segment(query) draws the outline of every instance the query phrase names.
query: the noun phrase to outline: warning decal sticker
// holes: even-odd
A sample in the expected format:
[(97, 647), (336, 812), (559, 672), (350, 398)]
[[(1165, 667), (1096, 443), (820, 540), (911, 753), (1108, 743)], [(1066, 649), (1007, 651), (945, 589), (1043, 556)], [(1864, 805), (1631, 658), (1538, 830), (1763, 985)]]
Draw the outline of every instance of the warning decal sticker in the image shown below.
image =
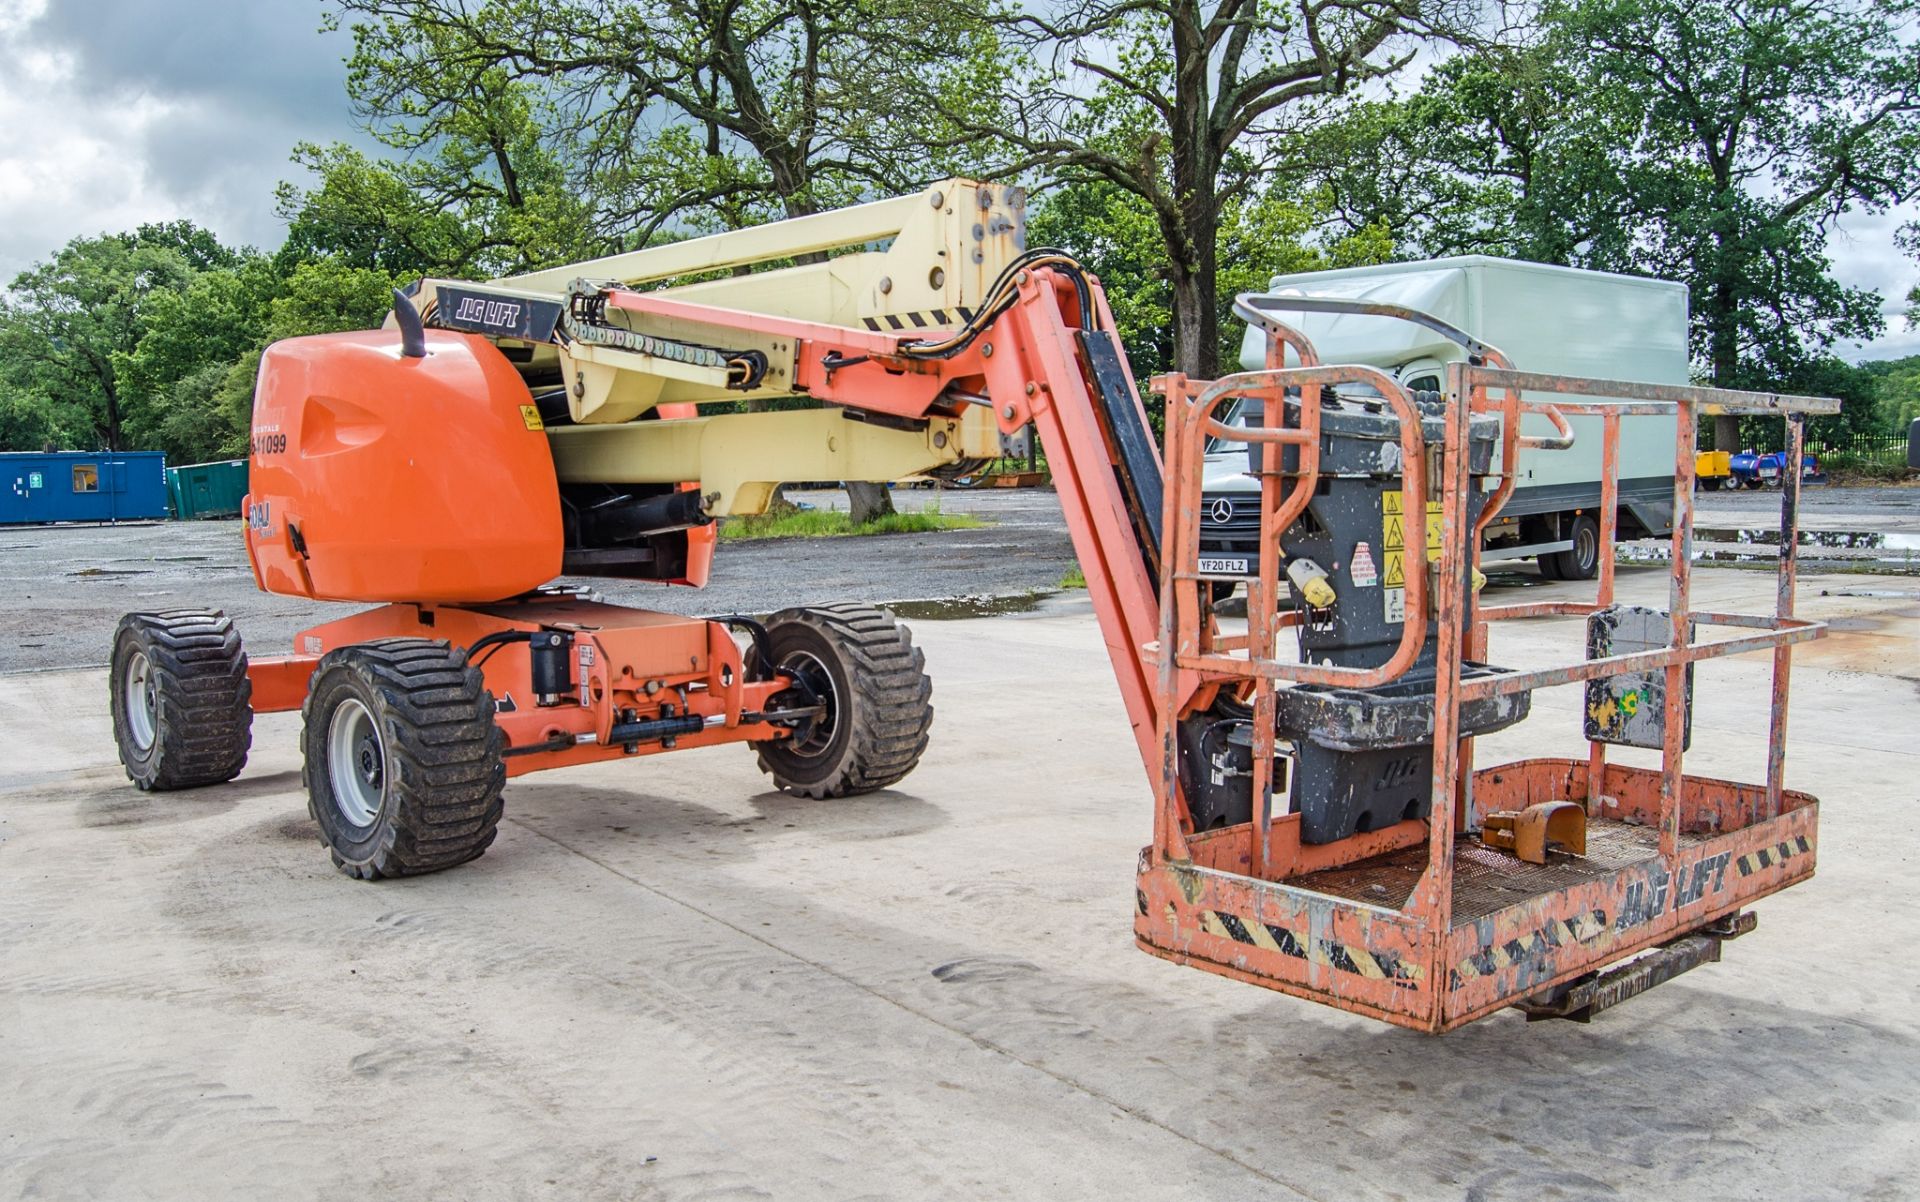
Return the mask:
[(1353, 584), (1358, 587), (1375, 587), (1378, 583), (1378, 570), (1368, 543), (1363, 541), (1355, 544), (1350, 563), (1350, 574)]
[[(1399, 491), (1382, 492), (1382, 539), (1383, 605), (1385, 620), (1392, 622), (1404, 621), (1406, 568), (1404, 561), (1407, 525), (1403, 493)], [(1438, 501), (1428, 501), (1426, 506), (1424, 540), (1428, 560), (1437, 562), (1440, 557), (1442, 525), (1442, 504)]]

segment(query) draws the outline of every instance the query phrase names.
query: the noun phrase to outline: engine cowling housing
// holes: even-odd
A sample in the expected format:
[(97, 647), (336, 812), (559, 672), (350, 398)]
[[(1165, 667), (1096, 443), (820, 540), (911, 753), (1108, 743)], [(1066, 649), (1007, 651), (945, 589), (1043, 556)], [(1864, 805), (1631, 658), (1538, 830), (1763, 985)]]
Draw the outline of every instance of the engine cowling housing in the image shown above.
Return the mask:
[(425, 357), (406, 357), (391, 330), (310, 336), (275, 343), (263, 354), (253, 407), (247, 547), (258, 584), (267, 591), (319, 599), (376, 602), (486, 602), (516, 595), (551, 581), (561, 571), (563, 530), (555, 469), (539, 414), (520, 375), (493, 344), (478, 336), (428, 330)]

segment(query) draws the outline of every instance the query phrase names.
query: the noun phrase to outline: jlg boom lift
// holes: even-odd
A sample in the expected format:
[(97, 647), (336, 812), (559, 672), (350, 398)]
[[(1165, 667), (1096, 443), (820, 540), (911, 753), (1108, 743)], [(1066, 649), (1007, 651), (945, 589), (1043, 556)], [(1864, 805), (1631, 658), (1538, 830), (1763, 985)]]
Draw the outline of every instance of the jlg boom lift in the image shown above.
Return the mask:
[[(484, 284), (423, 280), (383, 330), (289, 340), (264, 355), (254, 415), (246, 543), (259, 586), (274, 593), (381, 605), (300, 634), (291, 655), (248, 658), (225, 617), (202, 611), (128, 615), (115, 636), (110, 694), (120, 757), (142, 789), (225, 782), (243, 768), (253, 712), (302, 709), (309, 808), (337, 865), (364, 878), (436, 871), (479, 856), (493, 839), (508, 776), (726, 742), (749, 743), (781, 789), (821, 799), (878, 789), (904, 778), (927, 745), (930, 685), (907, 632), (884, 611), (858, 604), (699, 620), (612, 606), (549, 585), (562, 574), (705, 583), (717, 517), (760, 511), (783, 479), (887, 480), (996, 455), (1003, 435), (1038, 429), (1155, 799), (1153, 838), (1138, 860), (1135, 940), (1153, 954), (1422, 1030), (1446, 1031), (1505, 1006), (1578, 1019), (1708, 959), (1753, 923), (1748, 904), (1812, 874), (1817, 805), (1783, 786), (1789, 649), (1822, 629), (1793, 615), (1796, 479), (1785, 485), (1777, 606), (1768, 616), (1695, 611), (1689, 603), (1694, 418), (1724, 412), (1783, 414), (1796, 458), (1801, 418), (1834, 402), (1518, 373), (1491, 347), (1410, 309), (1367, 310), (1428, 326), (1463, 347), (1442, 394), (1414, 394), (1372, 368), (1324, 364), (1277, 310), (1340, 302), (1241, 300), (1239, 313), (1269, 334), (1269, 367), (1209, 382), (1165, 377), (1165, 470), (1099, 283), (1061, 252), (1025, 249), (1022, 193), (957, 179), (915, 195)], [(1518, 448), (1567, 446), (1569, 413), (1599, 416), (1606, 445), (1602, 572), (1593, 601), (1489, 605), (1477, 597), (1479, 537), (1512, 489)], [(1678, 411), (1672, 559), (1665, 611), (1613, 604), (1614, 448), (1623, 417)], [(1740, 785), (1683, 773), (1694, 661), (1771, 650), (1776, 701), (1764, 784)], [(1217, 621), (1197, 562), (1202, 453), (1209, 438), (1243, 441), (1262, 490), (1261, 553), (1242, 634)], [(1523, 720), (1533, 688), (1584, 682), (1588, 757), (1476, 766), (1473, 737)], [(1493, 622), (1550, 615), (1587, 617), (1586, 654), (1556, 667), (1511, 672), (1489, 662)], [(701, 414), (703, 402), (812, 397), (816, 410)], [(1608, 763), (1608, 746), (1659, 747), (1659, 770)], [(802, 265), (736, 274), (780, 258)]]

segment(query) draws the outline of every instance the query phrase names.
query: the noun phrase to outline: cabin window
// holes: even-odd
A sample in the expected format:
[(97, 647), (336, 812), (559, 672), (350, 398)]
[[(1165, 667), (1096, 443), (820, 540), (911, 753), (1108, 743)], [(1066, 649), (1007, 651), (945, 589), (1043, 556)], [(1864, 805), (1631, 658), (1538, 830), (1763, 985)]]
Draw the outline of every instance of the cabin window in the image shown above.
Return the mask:
[(72, 470), (72, 490), (76, 493), (95, 493), (99, 491), (98, 467), (87, 463), (86, 465), (75, 465)]

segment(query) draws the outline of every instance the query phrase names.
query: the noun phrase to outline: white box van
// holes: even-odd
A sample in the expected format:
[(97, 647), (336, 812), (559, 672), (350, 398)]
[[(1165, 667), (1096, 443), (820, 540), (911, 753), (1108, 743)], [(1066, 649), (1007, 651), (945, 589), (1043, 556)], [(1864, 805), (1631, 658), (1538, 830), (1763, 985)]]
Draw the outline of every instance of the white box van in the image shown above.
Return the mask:
[[(1518, 370), (1676, 385), (1689, 385), (1688, 294), (1683, 284), (1483, 256), (1467, 256), (1274, 277), (1267, 295), (1325, 297), (1397, 304), (1426, 312), (1501, 350)], [(1600, 417), (1570, 417), (1576, 441), (1569, 451), (1521, 450), (1516, 489), (1487, 535), (1483, 562), (1537, 556), (1543, 575), (1585, 580), (1597, 570), (1601, 458)], [(1463, 348), (1416, 324), (1380, 316), (1276, 311), (1271, 315), (1305, 332), (1325, 364), (1364, 364), (1385, 370), (1410, 389), (1442, 390), (1446, 364), (1464, 358)], [(1245, 443), (1222, 443), (1206, 459), (1200, 570), (1225, 579), (1250, 575), (1257, 567), (1257, 480), (1248, 474)], [(1676, 416), (1623, 417), (1619, 453), (1619, 538), (1666, 535), (1672, 525)], [(1250, 327), (1242, 344), (1242, 367), (1256, 371), (1265, 365), (1265, 335)], [(1547, 417), (1526, 414), (1522, 425), (1528, 434), (1554, 432)]]

